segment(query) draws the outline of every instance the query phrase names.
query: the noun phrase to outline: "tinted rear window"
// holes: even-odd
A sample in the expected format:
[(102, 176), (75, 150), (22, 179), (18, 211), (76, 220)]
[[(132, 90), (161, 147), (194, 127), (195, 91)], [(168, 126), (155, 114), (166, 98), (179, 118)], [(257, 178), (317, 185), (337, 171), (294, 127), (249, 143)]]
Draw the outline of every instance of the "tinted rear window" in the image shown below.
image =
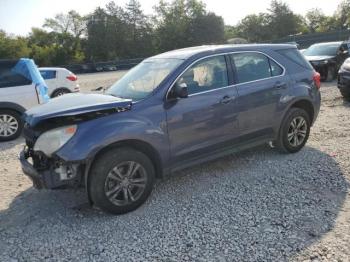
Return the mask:
[(0, 65), (0, 88), (10, 87), (28, 85), (32, 83), (32, 80), (25, 77), (24, 76), (14, 72), (14, 68), (17, 63), (17, 61), (11, 61), (7, 62), (1, 62)]
[(313, 69), (313, 67), (311, 65), (297, 49), (284, 49), (282, 50), (276, 50), (276, 52), (277, 52), (293, 62), (305, 68), (309, 69)]

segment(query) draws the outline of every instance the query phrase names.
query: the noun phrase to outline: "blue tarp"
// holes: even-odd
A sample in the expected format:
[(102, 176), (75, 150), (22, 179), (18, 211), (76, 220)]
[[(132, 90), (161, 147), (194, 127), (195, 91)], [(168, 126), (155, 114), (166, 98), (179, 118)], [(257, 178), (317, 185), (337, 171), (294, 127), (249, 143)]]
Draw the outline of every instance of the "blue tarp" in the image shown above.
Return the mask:
[(20, 74), (28, 79), (32, 80), (35, 85), (36, 90), (38, 94), (40, 104), (48, 102), (50, 98), (48, 94), (48, 88), (37, 67), (32, 59), (25, 58), (21, 58), (12, 70), (16, 73)]

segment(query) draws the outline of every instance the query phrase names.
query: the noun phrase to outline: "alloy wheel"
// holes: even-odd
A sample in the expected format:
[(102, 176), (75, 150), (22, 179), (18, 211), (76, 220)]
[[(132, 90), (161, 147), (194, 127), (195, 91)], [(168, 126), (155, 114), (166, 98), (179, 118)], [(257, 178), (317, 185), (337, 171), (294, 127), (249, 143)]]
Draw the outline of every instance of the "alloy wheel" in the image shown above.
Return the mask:
[(1, 114), (0, 117), (0, 136), (4, 137), (8, 137), (14, 135), (17, 131), (19, 127), (19, 124), (16, 118), (10, 115), (6, 114)]
[(301, 116), (300, 116), (293, 118), (293, 119), (290, 124), (287, 135), (288, 140), (291, 146), (296, 147), (300, 146), (304, 141), (306, 137), (307, 133), (307, 123), (305, 119)]
[(147, 174), (145, 168), (140, 164), (136, 162), (132, 161), (126, 161), (128, 162), (123, 162), (114, 167), (108, 174), (105, 181), (105, 185), (104, 189), (106, 197), (115, 205), (119, 206), (123, 206), (128, 205), (138, 200), (142, 195), (145, 189), (147, 181)]

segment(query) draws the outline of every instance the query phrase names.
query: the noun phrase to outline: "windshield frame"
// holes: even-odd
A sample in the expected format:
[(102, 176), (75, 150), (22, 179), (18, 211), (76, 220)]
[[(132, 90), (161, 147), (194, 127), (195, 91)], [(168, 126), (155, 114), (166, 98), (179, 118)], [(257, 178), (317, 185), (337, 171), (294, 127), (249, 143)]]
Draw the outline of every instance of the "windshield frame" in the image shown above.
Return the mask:
[[(150, 97), (150, 96), (154, 96), (154, 94), (160, 90), (163, 85), (173, 74), (180, 66), (184, 63), (185, 59), (168, 57), (164, 58), (151, 57), (144, 60), (134, 67), (128, 70), (129, 71), (125, 74), (119, 79), (112, 84), (105, 92), (105, 94), (110, 95), (117, 97), (123, 98), (124, 99), (128, 99), (132, 100), (132, 103), (136, 103), (144, 100)], [(132, 70), (143, 63), (149, 63), (156, 60), (175, 60), (179, 62), (169, 71), (169, 72), (159, 83), (159, 84), (154, 87), (152, 91), (149, 92), (146, 96), (139, 99), (134, 98), (130, 97), (118, 96), (117, 94), (113, 94), (112, 90), (113, 86), (114, 86), (120, 81)]]

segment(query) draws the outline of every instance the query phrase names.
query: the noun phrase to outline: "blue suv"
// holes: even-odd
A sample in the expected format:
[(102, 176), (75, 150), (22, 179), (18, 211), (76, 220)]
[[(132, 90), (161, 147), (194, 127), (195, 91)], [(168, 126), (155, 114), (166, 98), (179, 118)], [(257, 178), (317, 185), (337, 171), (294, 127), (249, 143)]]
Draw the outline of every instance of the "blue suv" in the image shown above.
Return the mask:
[(23, 172), (30, 177), (37, 188), (85, 187), (90, 203), (108, 212), (119, 214), (134, 210), (146, 201), (151, 192), (156, 178), (162, 178), (180, 169), (211, 160), (233, 152), (265, 143), (272, 142), (281, 152), (294, 153), (300, 150), (307, 141), (311, 127), (319, 113), (320, 103), (320, 76), (293, 45), (231, 45), (194, 47), (168, 52), (146, 59), (130, 71), (103, 94), (71, 94), (54, 99), (25, 113), (24, 134), (26, 145), (20, 156)]

